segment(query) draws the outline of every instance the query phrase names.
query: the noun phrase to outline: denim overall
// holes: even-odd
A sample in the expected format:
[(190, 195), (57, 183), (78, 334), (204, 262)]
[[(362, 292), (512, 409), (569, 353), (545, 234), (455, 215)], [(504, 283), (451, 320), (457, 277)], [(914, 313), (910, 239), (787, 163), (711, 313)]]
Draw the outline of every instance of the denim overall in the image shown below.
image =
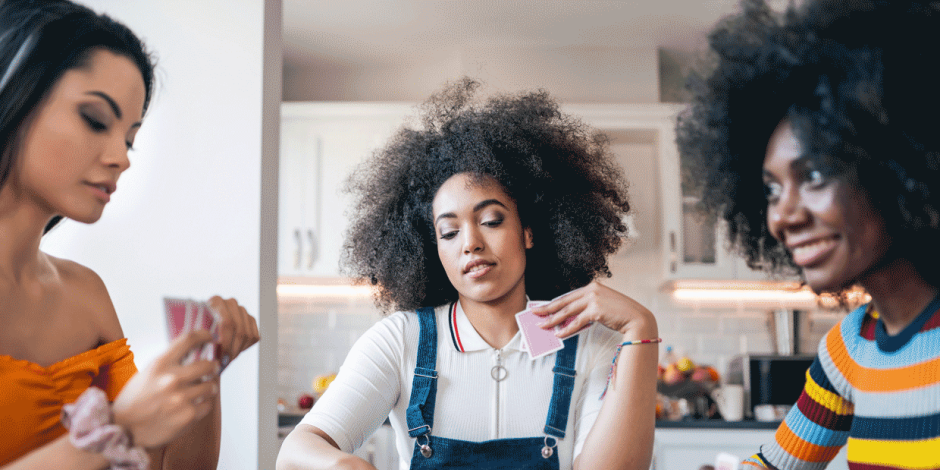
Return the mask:
[(437, 375), (436, 366), (437, 344), (437, 331), (435, 313), (431, 307), (417, 310), (420, 321), (420, 335), (412, 392), (407, 410), (407, 421), (410, 436), (417, 439), (410, 466), (411, 470), (454, 469), (510, 469), (559, 470), (558, 456), (555, 451), (556, 439), (564, 439), (575, 375), (574, 367), (577, 348), (577, 335), (564, 342), (565, 348), (556, 353), (553, 390), (543, 437), (500, 439), (481, 442), (472, 442), (438, 437), (431, 434), (436, 396)]

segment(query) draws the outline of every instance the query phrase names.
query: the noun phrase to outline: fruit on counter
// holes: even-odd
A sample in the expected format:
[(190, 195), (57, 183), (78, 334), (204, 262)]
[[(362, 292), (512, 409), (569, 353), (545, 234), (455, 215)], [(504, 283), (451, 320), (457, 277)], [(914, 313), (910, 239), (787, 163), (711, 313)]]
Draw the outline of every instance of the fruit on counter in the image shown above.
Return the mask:
[(332, 374), (319, 375), (314, 378), (312, 386), (313, 389), (316, 394), (321, 395), (323, 394), (336, 377), (336, 373), (330, 373)]
[(689, 377), (690, 380), (696, 382), (708, 382), (712, 381), (711, 375), (706, 367), (699, 366), (695, 368), (692, 372)]
[(305, 393), (301, 395), (298, 399), (298, 407), (305, 410), (312, 408), (315, 400), (313, 396)]
[(714, 367), (710, 366), (705, 366), (705, 367), (709, 373), (711, 382), (719, 382), (720, 380), (720, 375), (716, 369)]
[(663, 373), (662, 382), (667, 385), (674, 385), (679, 383), (685, 380), (685, 376), (678, 368), (676, 364), (668, 364)]
[(657, 379), (662, 382), (664, 374), (666, 368), (661, 365), (657, 365), (658, 369), (657, 374)]
[(695, 367), (695, 365), (692, 360), (687, 357), (682, 357), (676, 362), (676, 366), (678, 370), (684, 374), (690, 374)]

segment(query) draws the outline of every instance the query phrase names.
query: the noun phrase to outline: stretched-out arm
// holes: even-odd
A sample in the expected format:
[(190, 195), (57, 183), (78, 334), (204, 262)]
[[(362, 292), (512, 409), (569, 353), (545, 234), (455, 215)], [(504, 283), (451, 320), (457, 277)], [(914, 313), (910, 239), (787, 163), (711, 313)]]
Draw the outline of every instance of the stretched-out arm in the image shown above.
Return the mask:
[(351, 454), (387, 417), (401, 393), (400, 379), (401, 359), (403, 348), (403, 315), (397, 314), (378, 323), (363, 335), (354, 345), (335, 379), (305, 418), (287, 437), (281, 447), (277, 461), (277, 470), (361, 469), (374, 470), (367, 462)]
[(301, 423), (288, 435), (281, 447), (277, 461), (277, 470), (302, 470), (325, 469), (350, 470), (376, 470), (374, 466), (354, 455), (341, 451), (335, 441), (319, 428)]
[[(573, 466), (576, 470), (581, 469), (601, 470), (606, 469), (648, 469), (650, 465), (655, 427), (655, 410), (658, 345), (654, 343), (624, 346), (621, 352), (596, 419)], [(573, 316), (577, 317), (559, 334), (563, 336), (575, 332), (593, 322), (602, 324), (620, 334), (624, 342), (658, 338), (658, 326), (651, 312), (643, 306), (626, 296), (596, 282), (574, 291), (533, 311), (538, 314), (551, 315), (542, 328), (550, 328)], [(609, 357), (613, 358), (616, 351), (616, 346), (609, 351)], [(589, 400), (597, 397), (585, 397)]]

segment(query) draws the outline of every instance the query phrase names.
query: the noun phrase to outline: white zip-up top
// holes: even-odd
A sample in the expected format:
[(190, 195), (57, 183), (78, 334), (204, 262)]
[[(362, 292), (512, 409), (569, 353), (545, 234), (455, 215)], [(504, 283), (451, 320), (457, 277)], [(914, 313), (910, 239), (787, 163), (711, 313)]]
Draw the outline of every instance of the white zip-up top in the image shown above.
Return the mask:
[[(552, 392), (555, 355), (551, 354), (533, 361), (522, 347), (521, 334), (517, 334), (499, 351), (486, 343), (473, 327), (458, 303), (453, 310), (450, 304), (436, 308), (438, 381), (432, 434), (442, 437), (477, 442), (496, 439), (542, 436)], [(420, 329), (418, 316), (413, 312), (396, 312), (377, 323), (356, 342), (342, 366), (336, 379), (301, 422), (321, 429), (347, 453), (356, 450), (388, 416), (395, 433), (401, 469), (409, 468), (415, 440), (408, 435), (406, 412), (410, 397)], [(620, 334), (596, 323), (580, 333), (575, 369), (577, 374), (564, 439), (559, 439), (557, 450), (562, 469), (570, 469), (574, 458), (579, 454), (602, 403), (599, 399), (605, 385), (609, 366), (620, 340)]]

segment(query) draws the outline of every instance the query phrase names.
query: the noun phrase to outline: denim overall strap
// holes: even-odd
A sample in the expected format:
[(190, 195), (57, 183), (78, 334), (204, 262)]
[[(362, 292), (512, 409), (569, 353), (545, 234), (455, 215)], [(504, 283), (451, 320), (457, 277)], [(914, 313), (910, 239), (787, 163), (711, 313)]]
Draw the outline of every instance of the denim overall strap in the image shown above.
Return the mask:
[(555, 365), (553, 369), (554, 375), (553, 390), (544, 432), (548, 435), (561, 439), (565, 437), (565, 434), (576, 372), (574, 368), (577, 353), (578, 335), (574, 335), (564, 341), (564, 349), (556, 353)]
[(433, 422), (437, 380), (436, 362), (437, 348), (437, 331), (434, 308), (426, 307), (416, 311), (419, 317), (420, 327), (416, 366), (414, 373), (411, 396), (406, 413), (410, 437), (416, 437), (430, 433)]

